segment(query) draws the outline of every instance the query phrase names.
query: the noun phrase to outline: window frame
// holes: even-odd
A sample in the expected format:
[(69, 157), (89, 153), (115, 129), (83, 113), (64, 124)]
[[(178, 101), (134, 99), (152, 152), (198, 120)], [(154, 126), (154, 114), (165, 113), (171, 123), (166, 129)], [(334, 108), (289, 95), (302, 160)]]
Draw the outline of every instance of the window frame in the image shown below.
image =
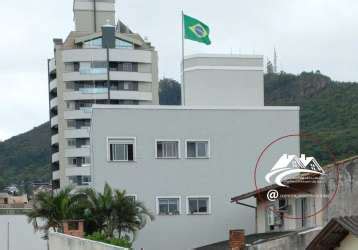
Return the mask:
[[(162, 160), (172, 160), (181, 159), (181, 146), (180, 139), (155, 139), (155, 159)], [(158, 142), (177, 142), (178, 144), (178, 156), (176, 157), (158, 157), (158, 151), (157, 146)]]
[[(156, 215), (161, 216), (178, 216), (182, 214), (181, 207), (181, 196), (156, 196)], [(173, 215), (167, 214), (160, 214), (159, 201), (159, 199), (177, 199), (179, 200), (178, 207), (178, 214)]]
[(125, 197), (128, 198), (133, 197), (134, 198), (134, 202), (137, 202), (138, 201), (138, 197), (137, 194), (126, 194)]
[[(111, 163), (122, 162), (128, 162), (126, 163), (136, 162), (136, 147), (137, 149), (136, 142), (136, 137), (130, 137), (132, 136), (125, 137), (127, 136), (123, 136), (119, 137), (108, 137), (106, 138), (107, 148), (107, 162)], [(133, 159), (132, 161), (126, 160), (111, 160), (110, 157), (110, 140), (133, 140)], [(121, 144), (124, 145), (126, 144)]]
[[(209, 195), (197, 195), (193, 196), (186, 196), (186, 211), (187, 215), (211, 215), (212, 211), (211, 207), (212, 205), (211, 196)], [(207, 212), (204, 212), (190, 213), (189, 200), (190, 199), (208, 199), (207, 208)]]
[[(188, 159), (210, 159), (211, 157), (211, 146), (210, 139), (186, 139), (185, 142), (185, 158)], [(188, 149), (187, 147), (189, 142), (207, 142), (207, 156), (203, 157), (195, 156), (197, 157), (189, 157), (188, 154)]]

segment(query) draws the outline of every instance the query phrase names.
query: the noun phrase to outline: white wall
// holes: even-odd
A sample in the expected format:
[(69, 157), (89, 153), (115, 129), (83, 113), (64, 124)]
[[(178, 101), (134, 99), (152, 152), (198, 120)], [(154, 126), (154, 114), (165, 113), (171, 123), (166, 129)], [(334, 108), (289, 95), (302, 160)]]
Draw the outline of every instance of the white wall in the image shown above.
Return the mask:
[[(135, 245), (136, 249), (155, 250), (178, 250), (189, 249), (228, 239), (229, 229), (245, 229), (248, 234), (254, 232), (255, 210), (230, 203), (230, 199), (237, 195), (254, 190), (253, 172), (256, 161), (262, 149), (275, 139), (288, 134), (297, 134), (299, 130), (299, 113), (297, 108), (268, 107), (254, 108), (224, 108), (220, 109), (146, 106), (125, 106), (119, 107), (105, 106), (94, 106), (91, 132), (92, 150), (92, 166), (93, 186), (101, 192), (106, 182), (115, 188), (124, 189), (130, 194), (135, 194), (151, 211), (156, 212), (156, 196), (181, 196), (181, 216), (156, 216), (156, 220), (152, 222), (139, 234)], [(107, 137), (136, 137), (136, 162), (125, 162), (113, 163), (107, 161)], [(179, 139), (181, 143), (181, 158), (173, 160), (155, 159), (155, 139)], [(186, 139), (210, 139), (211, 159), (185, 159), (184, 154), (185, 150), (184, 143)], [(299, 138), (294, 138), (284, 143), (272, 148), (262, 161), (262, 168), (269, 170), (283, 153), (299, 154)], [(189, 215), (185, 213), (186, 205), (185, 198), (194, 195), (211, 195), (211, 215)], [(263, 174), (257, 181), (264, 183)]]
[(238, 106), (243, 107), (260, 106), (264, 106), (264, 92), (263, 69), (263, 56), (221, 55), (204, 54), (202, 55), (194, 55), (186, 58), (184, 67), (185, 71), (185, 81), (184, 94), (186, 106)]
[(118, 247), (106, 244), (99, 242), (89, 240), (71, 236), (58, 233), (50, 233), (49, 236), (49, 250), (129, 250), (126, 248)]

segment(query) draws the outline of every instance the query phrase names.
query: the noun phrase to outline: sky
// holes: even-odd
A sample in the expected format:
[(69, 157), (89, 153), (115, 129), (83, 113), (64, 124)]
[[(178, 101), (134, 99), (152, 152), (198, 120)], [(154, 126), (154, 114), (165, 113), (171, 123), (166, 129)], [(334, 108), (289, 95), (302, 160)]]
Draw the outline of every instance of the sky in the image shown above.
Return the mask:
[[(134, 31), (149, 39), (159, 52), (159, 77), (180, 79), (181, 41), (181, 11), (201, 20), (210, 26), (212, 45), (206, 46), (189, 41), (185, 42), (185, 54), (206, 53), (259, 54), (272, 59), (274, 46), (278, 52), (278, 69), (286, 72), (298, 74), (303, 71), (319, 70), (333, 79), (341, 81), (358, 81), (358, 58), (356, 54), (358, 50), (357, 34), (358, 20), (358, 0), (222, 0), (218, 1), (196, 0), (117, 0), (116, 6), (117, 16)], [(47, 59), (53, 56), (53, 38), (65, 38), (73, 26), (72, 0), (2, 0), (0, 11), (0, 140), (5, 140), (41, 124), (49, 119), (48, 108)]]

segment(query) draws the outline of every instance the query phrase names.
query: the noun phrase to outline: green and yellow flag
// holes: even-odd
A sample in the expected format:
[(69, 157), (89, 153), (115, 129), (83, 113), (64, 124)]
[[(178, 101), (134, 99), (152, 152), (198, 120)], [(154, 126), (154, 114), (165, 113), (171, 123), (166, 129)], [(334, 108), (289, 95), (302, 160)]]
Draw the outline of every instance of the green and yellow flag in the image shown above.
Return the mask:
[(206, 44), (206, 45), (210, 45), (211, 43), (209, 36), (210, 30), (208, 26), (202, 22), (196, 19), (186, 15), (183, 15), (184, 25), (184, 29), (185, 39), (187, 39), (195, 41)]

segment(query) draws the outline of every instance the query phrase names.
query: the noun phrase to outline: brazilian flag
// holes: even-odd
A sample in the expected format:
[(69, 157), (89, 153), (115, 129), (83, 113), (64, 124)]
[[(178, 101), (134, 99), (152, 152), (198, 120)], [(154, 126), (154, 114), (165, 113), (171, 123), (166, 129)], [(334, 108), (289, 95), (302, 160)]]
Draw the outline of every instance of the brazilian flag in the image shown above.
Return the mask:
[(210, 45), (211, 43), (209, 36), (210, 30), (208, 26), (202, 22), (196, 19), (186, 15), (184, 15), (183, 18), (184, 19), (185, 39), (187, 39), (195, 41), (206, 44), (206, 45)]

